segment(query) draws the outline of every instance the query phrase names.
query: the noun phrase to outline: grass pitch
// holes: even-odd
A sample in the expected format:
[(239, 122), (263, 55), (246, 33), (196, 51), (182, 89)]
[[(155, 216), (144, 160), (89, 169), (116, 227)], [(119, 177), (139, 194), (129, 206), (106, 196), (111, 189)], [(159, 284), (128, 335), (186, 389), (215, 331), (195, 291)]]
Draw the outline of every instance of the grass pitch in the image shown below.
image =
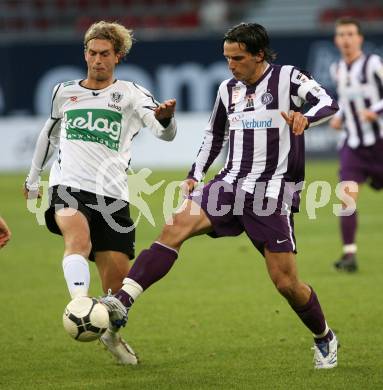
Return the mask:
[[(312, 341), (309, 333), (283, 299), (278, 295), (268, 277), (263, 260), (245, 236), (215, 240), (204, 236), (191, 239), (184, 245), (179, 260), (168, 275), (139, 298), (130, 314), (128, 325), (122, 333), (140, 355), (141, 363), (138, 367), (119, 367), (98, 343), (78, 343), (69, 338), (63, 330), (61, 316), (69, 299), (61, 269), (63, 241), (38, 225), (34, 216), (27, 211), (21, 193), (24, 175), (0, 174), (1, 212), (12, 229), (13, 237), (8, 247), (0, 251), (0, 306), (0, 389), (303, 389), (383, 389), (383, 335), (381, 330), (383, 314), (382, 296), (383, 270), (382, 253), (383, 209), (382, 194), (363, 187), (359, 204), (358, 256), (360, 271), (353, 275), (336, 273), (330, 265), (341, 253), (337, 218), (332, 214), (332, 205), (339, 202), (334, 195), (338, 167), (335, 162), (309, 162), (307, 166), (307, 184), (317, 179), (331, 182), (333, 196), (329, 204), (317, 211), (317, 220), (308, 219), (304, 191), (302, 212), (295, 219), (299, 254), (297, 258), (300, 276), (316, 289), (330, 326), (336, 331), (341, 344), (338, 369), (315, 372), (312, 365)], [(137, 252), (149, 246), (159, 232), (163, 222), (162, 208), (163, 192), (158, 191), (150, 196), (145, 196), (156, 222), (155, 228), (143, 220), (137, 227)], [(182, 179), (185, 172), (156, 172), (147, 179), (153, 184), (164, 178), (168, 181)], [(102, 295), (96, 268), (92, 263), (91, 294)]]

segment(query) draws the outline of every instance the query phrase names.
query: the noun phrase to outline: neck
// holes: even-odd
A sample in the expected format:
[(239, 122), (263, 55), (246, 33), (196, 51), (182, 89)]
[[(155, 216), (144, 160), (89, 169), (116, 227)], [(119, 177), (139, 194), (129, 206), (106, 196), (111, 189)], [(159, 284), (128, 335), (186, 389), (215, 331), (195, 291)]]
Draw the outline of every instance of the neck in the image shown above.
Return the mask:
[(113, 84), (114, 80), (114, 79), (112, 76), (110, 79), (104, 80), (101, 81), (89, 78), (89, 75), (86, 79), (81, 82), (82, 86), (91, 89), (103, 89), (107, 87), (112, 84)]
[(352, 63), (362, 55), (362, 51), (357, 51), (357, 52), (350, 54), (344, 54), (343, 57), (344, 61), (348, 64), (350, 64)]
[(247, 84), (253, 84), (257, 82), (261, 77), (265, 71), (268, 65), (269, 64), (265, 61), (263, 61), (259, 66), (255, 72), (253, 76), (248, 82)]

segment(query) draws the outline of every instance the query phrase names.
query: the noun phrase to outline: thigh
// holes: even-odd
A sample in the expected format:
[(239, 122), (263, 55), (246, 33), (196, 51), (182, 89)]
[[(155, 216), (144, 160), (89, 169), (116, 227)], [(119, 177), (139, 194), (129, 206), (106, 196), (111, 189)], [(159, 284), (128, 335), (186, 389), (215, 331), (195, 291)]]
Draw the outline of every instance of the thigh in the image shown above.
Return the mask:
[(294, 230), (294, 222), (293, 213), (283, 214), (278, 211), (270, 215), (260, 216), (255, 214), (253, 210), (247, 207), (244, 213), (243, 221), (246, 233), (258, 250), (265, 256), (265, 247), (271, 252), (289, 252), (296, 253), (296, 242)]
[[(86, 205), (88, 197), (88, 194), (82, 191), (65, 186), (58, 185), (49, 188), (49, 207), (45, 212), (45, 219), (48, 230), (56, 234), (62, 235), (62, 229), (68, 225), (77, 224), (83, 225), (84, 221), (83, 218), (77, 217), (74, 219), (69, 218), (76, 215), (76, 211), (84, 217), (86, 218), (88, 225), (91, 219), (91, 213)], [(65, 215), (64, 219), (60, 218), (61, 227), (59, 227), (56, 220), (58, 214)], [(61, 211), (66, 209), (70, 211)]]
[(230, 184), (223, 181), (214, 179), (204, 186), (201, 190), (197, 190), (192, 193), (189, 198), (198, 205), (206, 217), (209, 221), (210, 229), (208, 233), (212, 238), (231, 236), (236, 236), (242, 233), (245, 230), (239, 217), (242, 213), (243, 208), (239, 207), (240, 209), (238, 215), (234, 215), (235, 202), (236, 198), (235, 188)]
[(167, 222), (162, 230), (158, 240), (162, 243), (178, 250), (183, 242), (190, 237), (208, 233), (211, 231), (212, 227), (210, 220), (203, 209), (197, 203), (190, 199), (186, 199), (178, 212), (175, 213)]
[[(135, 227), (134, 223), (130, 217), (129, 205), (123, 201), (117, 201), (121, 203), (116, 205), (120, 208), (115, 211), (108, 213), (106, 208), (92, 211), (92, 219), (90, 225), (90, 230), (92, 246), (92, 251), (91, 260), (94, 260), (95, 253), (100, 252), (106, 252), (110, 251), (119, 252), (131, 259), (135, 258)], [(106, 199), (105, 204), (110, 204), (113, 200)]]
[(54, 218), (56, 223), (60, 231), (63, 236), (65, 242), (76, 240), (77, 241), (90, 241), (90, 232), (88, 219), (86, 217), (81, 211), (75, 209), (69, 208), (63, 208), (55, 211)]
[(339, 152), (340, 162), (340, 166), (339, 175), (340, 181), (354, 181), (358, 183), (363, 183), (367, 180), (368, 176), (368, 162), (365, 155), (365, 151), (361, 148), (353, 149), (345, 145), (344, 145)]

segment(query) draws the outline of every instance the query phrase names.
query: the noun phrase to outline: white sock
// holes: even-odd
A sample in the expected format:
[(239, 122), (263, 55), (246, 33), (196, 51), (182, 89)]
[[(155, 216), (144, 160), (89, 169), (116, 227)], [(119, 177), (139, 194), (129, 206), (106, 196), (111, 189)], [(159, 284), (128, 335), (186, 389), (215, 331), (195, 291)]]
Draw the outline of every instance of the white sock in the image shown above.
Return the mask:
[(357, 251), (357, 246), (354, 242), (353, 244), (347, 244), (343, 246), (343, 253), (346, 253), (344, 254), (350, 253), (355, 254)]
[(62, 264), (65, 278), (68, 288), (70, 294), (72, 299), (79, 296), (87, 296), (90, 282), (90, 275), (88, 261), (82, 256), (78, 254), (72, 254), (64, 257)]
[(143, 292), (143, 288), (135, 281), (134, 280), (129, 278), (126, 278), (123, 280), (123, 284), (122, 289), (132, 297), (134, 301), (137, 299), (139, 295)]

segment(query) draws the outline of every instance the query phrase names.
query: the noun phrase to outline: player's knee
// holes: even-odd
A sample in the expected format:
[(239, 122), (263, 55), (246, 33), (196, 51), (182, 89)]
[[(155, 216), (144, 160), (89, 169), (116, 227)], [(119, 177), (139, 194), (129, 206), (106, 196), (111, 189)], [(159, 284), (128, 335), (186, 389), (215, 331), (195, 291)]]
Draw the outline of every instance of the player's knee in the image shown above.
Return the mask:
[(183, 241), (189, 237), (192, 231), (192, 226), (182, 217), (180, 217), (176, 214), (173, 218), (172, 222), (165, 225), (161, 233), (160, 238), (161, 242), (167, 243), (170, 245), (174, 245), (179, 246)]
[(281, 278), (276, 278), (276, 280), (274, 280), (275, 287), (276, 287), (279, 293), (287, 299), (289, 299), (294, 296), (295, 288), (295, 284), (293, 280), (287, 277), (279, 277)]

